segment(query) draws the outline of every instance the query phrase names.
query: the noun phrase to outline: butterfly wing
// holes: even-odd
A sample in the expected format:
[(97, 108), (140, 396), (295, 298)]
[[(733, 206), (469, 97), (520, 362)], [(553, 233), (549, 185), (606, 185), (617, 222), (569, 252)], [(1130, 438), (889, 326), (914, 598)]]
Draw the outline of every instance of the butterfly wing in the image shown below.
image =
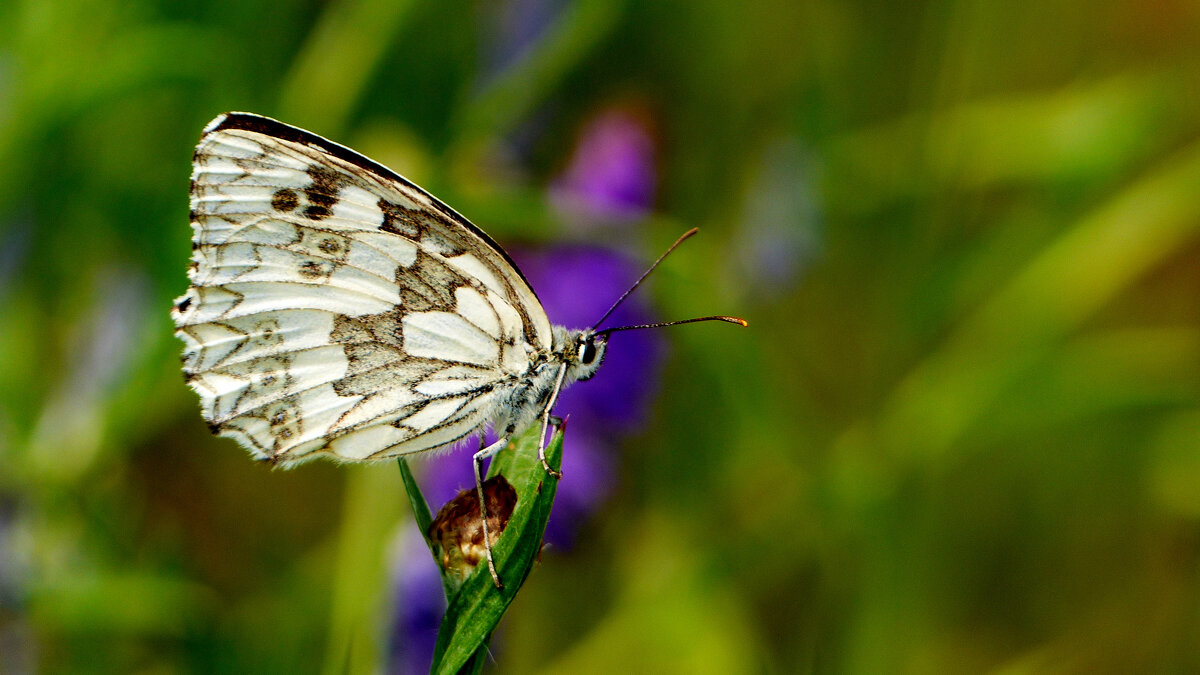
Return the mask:
[(484, 233), (434, 197), (372, 160), (306, 131), (249, 113), (228, 113), (208, 125), (194, 155), (190, 216), (194, 232), (190, 287), (171, 312), (184, 345), (183, 368), (187, 380), (201, 397), (202, 413), (215, 433), (234, 437), (258, 457), (286, 465), (322, 454), (349, 461), (377, 459), (445, 447), (478, 431), (492, 415), (504, 393), (529, 366), (533, 354), (551, 349), (551, 326), (534, 292), (506, 253)]

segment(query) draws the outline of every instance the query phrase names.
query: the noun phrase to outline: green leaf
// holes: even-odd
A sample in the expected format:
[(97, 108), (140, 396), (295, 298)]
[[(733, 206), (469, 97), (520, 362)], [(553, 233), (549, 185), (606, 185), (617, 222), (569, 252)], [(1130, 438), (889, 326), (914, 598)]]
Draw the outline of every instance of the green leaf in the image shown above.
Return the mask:
[(427, 543), (429, 530), (432, 522), (432, 516), (427, 502), (424, 497), (416, 480), (409, 467), (408, 462), (405, 458), (401, 457), (397, 459), (405, 489), (409, 499), (413, 515), (418, 527)]
[[(539, 555), (558, 481), (546, 472), (538, 459), (539, 425), (535, 426), (494, 457), (489, 475), (503, 473), (518, 495), (516, 507), (503, 533), (493, 548), (493, 554), (504, 588), (496, 589), (486, 564), (479, 564), (450, 601), (438, 635), (431, 673), (458, 673), (469, 665), (468, 672), (478, 672), (491, 634), (528, 576)], [(551, 441), (545, 453), (552, 468), (561, 466), (562, 435), (560, 430)]]
[[(405, 458), (399, 456), (397, 460), (405, 489), (409, 499), (413, 515), (419, 530), (437, 566), (441, 564), (429, 538), (432, 521), (432, 516), (427, 502)], [(446, 597), (451, 597), (454, 592), (454, 587), (450, 578), (442, 573), (443, 590)]]

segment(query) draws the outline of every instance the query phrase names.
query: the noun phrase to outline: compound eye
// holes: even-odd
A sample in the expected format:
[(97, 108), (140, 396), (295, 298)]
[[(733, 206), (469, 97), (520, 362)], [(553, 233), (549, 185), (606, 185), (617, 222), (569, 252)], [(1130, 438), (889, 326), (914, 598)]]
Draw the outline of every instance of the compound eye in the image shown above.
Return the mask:
[(597, 351), (593, 341), (588, 341), (583, 343), (580, 354), (580, 363), (584, 365), (590, 365), (596, 357)]

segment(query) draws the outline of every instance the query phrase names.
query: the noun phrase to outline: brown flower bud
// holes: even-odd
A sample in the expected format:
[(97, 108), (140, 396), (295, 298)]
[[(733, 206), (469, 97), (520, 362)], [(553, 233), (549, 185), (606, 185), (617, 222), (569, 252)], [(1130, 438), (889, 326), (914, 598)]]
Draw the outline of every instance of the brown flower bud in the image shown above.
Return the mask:
[[(456, 586), (461, 584), (480, 562), (486, 560), (486, 556), (478, 495), (474, 487), (463, 490), (440, 510), (430, 526), (429, 537), (434, 546), (436, 555), (447, 575), (454, 581)], [(517, 501), (517, 493), (503, 476), (498, 475), (483, 482), (489, 538), (493, 547), (510, 519)]]

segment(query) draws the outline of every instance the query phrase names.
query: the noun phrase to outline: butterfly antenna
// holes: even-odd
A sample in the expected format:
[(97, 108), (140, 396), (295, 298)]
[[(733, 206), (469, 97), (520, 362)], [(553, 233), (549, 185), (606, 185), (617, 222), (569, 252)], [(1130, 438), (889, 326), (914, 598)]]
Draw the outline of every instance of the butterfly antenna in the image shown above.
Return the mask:
[(646, 324), (617, 327), (596, 331), (595, 335), (602, 335), (606, 336), (611, 333), (619, 331), (638, 329), (663, 327), (705, 321), (721, 321), (738, 324), (744, 327), (749, 325), (747, 321), (738, 317), (726, 316), (708, 316), (675, 321)]
[(591, 328), (592, 332), (609, 317), (617, 308), (649, 275), (669, 254), (683, 242), (698, 232), (698, 228), (694, 227), (683, 234), (656, 260), (626, 292), (619, 297), (616, 301)]

